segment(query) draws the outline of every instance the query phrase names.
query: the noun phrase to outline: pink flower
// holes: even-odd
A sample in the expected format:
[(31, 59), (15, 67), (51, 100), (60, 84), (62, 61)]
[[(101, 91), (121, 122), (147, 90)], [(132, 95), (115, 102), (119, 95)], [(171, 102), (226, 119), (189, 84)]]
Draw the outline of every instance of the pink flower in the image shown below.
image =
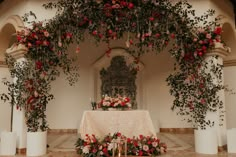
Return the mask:
[(80, 52), (80, 48), (78, 46), (76, 49), (76, 53), (79, 53)]
[(157, 147), (158, 143), (154, 141), (153, 143), (152, 141), (152, 146), (155, 147)]
[(144, 151), (148, 151), (149, 149), (148, 145), (143, 145), (143, 149)]
[(62, 42), (58, 42), (58, 46), (61, 47), (62, 47)]
[(49, 32), (45, 31), (44, 30), (44, 35), (45, 37), (49, 37)]
[(211, 34), (207, 33), (206, 36), (207, 39), (211, 39), (212, 38)]
[(194, 38), (193, 41), (196, 42), (197, 40), (197, 38)]

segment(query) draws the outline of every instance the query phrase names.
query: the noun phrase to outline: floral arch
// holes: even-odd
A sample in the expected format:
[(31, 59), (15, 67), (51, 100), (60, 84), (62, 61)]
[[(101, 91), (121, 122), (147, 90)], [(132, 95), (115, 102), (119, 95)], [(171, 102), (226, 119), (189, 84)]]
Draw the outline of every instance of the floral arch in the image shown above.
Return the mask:
[[(8, 86), (15, 89), (17, 104), (18, 109), (24, 108), (26, 111), (27, 124), (30, 131), (45, 130), (47, 127), (45, 112), (47, 103), (54, 97), (50, 92), (50, 83), (56, 79), (60, 74), (59, 67), (68, 75), (69, 84), (74, 84), (78, 78), (78, 73), (77, 68), (73, 66), (73, 58), (70, 58), (67, 52), (67, 47), (75, 41), (78, 45), (76, 52), (80, 52), (79, 43), (85, 39), (84, 33), (89, 32), (95, 43), (103, 42), (107, 42), (107, 55), (111, 54), (110, 41), (118, 39), (127, 35), (126, 45), (131, 55), (134, 56), (134, 65), (140, 63), (140, 56), (151, 51), (156, 53), (160, 52), (165, 48), (170, 45), (169, 52), (176, 60), (175, 72), (167, 78), (167, 82), (170, 87), (170, 92), (175, 98), (173, 104), (172, 109), (177, 110), (178, 114), (186, 116), (188, 121), (193, 123), (193, 127), (199, 127), (204, 128), (208, 125), (213, 126), (214, 122), (206, 120), (206, 113), (209, 111), (217, 111), (223, 105), (216, 93), (224, 88), (222, 85), (214, 83), (213, 79), (215, 78), (221, 78), (221, 65), (211, 66), (204, 60), (204, 56), (217, 44), (222, 44), (221, 39), (222, 28), (218, 24), (218, 18), (209, 22), (207, 18), (214, 15), (214, 10), (210, 10), (199, 17), (195, 16), (195, 12), (190, 4), (185, 1), (180, 1), (174, 4), (167, 0), (131, 0), (127, 1), (117, 0), (110, 1), (111, 0), (60, 0), (57, 2), (51, 2), (43, 6), (47, 9), (56, 9), (57, 13), (55, 17), (47, 21), (31, 21), (32, 27), (27, 28), (17, 33), (17, 44), (25, 46), (28, 51), (25, 55), (27, 61), (17, 65), (13, 57), (7, 56), (7, 62), (11, 71), (12, 76), (17, 78), (17, 85), (9, 83)], [(32, 11), (24, 16), (25, 23), (30, 15), (36, 17)], [(2, 99), (8, 100), (6, 93)], [(215, 74), (214, 77), (210, 75), (211, 72)], [(41, 116), (35, 116), (36, 113)]]

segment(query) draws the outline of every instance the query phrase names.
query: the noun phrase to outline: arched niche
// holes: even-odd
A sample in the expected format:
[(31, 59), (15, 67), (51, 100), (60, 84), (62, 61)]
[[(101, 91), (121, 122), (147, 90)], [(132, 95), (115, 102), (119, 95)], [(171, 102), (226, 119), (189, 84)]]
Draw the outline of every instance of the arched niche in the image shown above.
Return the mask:
[[(128, 53), (126, 49), (122, 48), (113, 48), (108, 56), (105, 54), (101, 57), (93, 64), (94, 72), (94, 95), (93, 99), (96, 101), (97, 101), (101, 100), (102, 94), (101, 86), (102, 87), (101, 73), (100, 73), (102, 69), (107, 69), (110, 65), (111, 67), (111, 62), (114, 57), (117, 57), (122, 56), (124, 59), (127, 66), (127, 67), (132, 66), (134, 59), (134, 57)], [(143, 100), (142, 83), (142, 74), (141, 74), (144, 67), (143, 63), (139, 62), (137, 66), (139, 67), (139, 70), (136, 75), (135, 86), (136, 84), (136, 104), (139, 106), (134, 106), (134, 108), (143, 108), (142, 104)]]
[(16, 40), (16, 32), (22, 30), (24, 25), (24, 24), (20, 17), (16, 15), (12, 15), (14, 16), (10, 16), (0, 27), (0, 60), (0, 65), (4, 65), (5, 58), (5, 54), (7, 50), (7, 49), (11, 48), (14, 43)]
[(236, 44), (235, 46), (236, 40), (235, 27), (233, 23), (229, 21), (229, 19), (225, 17), (221, 16), (219, 17), (221, 17), (221, 21), (220, 21), (222, 29), (222, 33), (221, 37), (224, 42), (225, 42), (226, 46), (230, 48), (231, 53), (229, 53), (224, 59), (223, 57), (224, 61), (224, 66), (228, 66), (228, 64), (229, 64), (234, 60), (236, 60)]

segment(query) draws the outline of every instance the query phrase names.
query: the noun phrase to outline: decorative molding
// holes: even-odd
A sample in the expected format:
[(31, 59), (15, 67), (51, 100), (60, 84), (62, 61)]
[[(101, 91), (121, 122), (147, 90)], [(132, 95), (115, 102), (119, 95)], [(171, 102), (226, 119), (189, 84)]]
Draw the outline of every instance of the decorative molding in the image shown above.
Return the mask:
[(236, 66), (236, 59), (232, 59), (234, 60), (227, 60), (223, 62), (223, 66), (225, 67), (232, 66)]
[(222, 43), (215, 43), (215, 46), (214, 47), (210, 52), (206, 53), (206, 56), (213, 56), (214, 55), (219, 56), (223, 58), (224, 58), (230, 54), (231, 50), (229, 47), (225, 47)]
[(20, 31), (24, 29), (24, 23), (22, 19), (19, 15), (11, 15), (13, 16), (9, 16), (5, 22), (1, 25), (0, 26), (0, 32), (2, 28), (3, 28), (8, 24), (10, 24), (14, 27), (16, 31)]
[(50, 135), (52, 133), (53, 135), (54, 133), (57, 134), (63, 133), (61, 134), (65, 133), (72, 134), (77, 134), (78, 132), (78, 130), (76, 129), (50, 129), (47, 131)]
[(166, 133), (170, 133), (183, 134), (194, 134), (194, 129), (192, 128), (160, 128), (160, 132)]
[(6, 52), (6, 53), (10, 55), (16, 59), (23, 58), (24, 56), (27, 52), (28, 51), (26, 47), (25, 46), (20, 44), (21, 45), (13, 45), (12, 47), (7, 49)]

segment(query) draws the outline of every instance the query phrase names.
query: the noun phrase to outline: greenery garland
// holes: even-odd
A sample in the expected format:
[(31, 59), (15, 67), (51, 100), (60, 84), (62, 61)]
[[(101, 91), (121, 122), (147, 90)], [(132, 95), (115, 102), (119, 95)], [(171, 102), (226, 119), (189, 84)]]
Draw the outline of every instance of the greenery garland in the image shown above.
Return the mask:
[[(26, 28), (27, 32), (19, 32), (17, 45), (22, 44), (28, 48), (27, 59), (35, 63), (35, 68), (31, 69), (35, 80), (39, 75), (45, 72), (54, 79), (45, 81), (49, 84), (58, 76), (57, 67), (61, 67), (67, 74), (71, 74), (69, 79), (72, 84), (76, 82), (78, 74), (72, 71), (77, 69), (71, 67), (72, 63), (68, 56), (67, 49), (70, 44), (74, 41), (78, 44), (84, 40), (86, 30), (94, 38), (96, 43), (105, 41), (108, 45), (107, 55), (111, 52), (109, 45), (110, 40), (115, 40), (127, 35), (126, 45), (130, 52), (135, 58), (134, 64), (138, 63), (142, 55), (150, 51), (157, 53), (165, 49), (169, 45), (173, 45), (169, 51), (176, 60), (175, 73), (170, 75), (167, 79), (168, 84), (170, 87), (170, 92), (175, 98), (172, 109), (177, 109), (180, 115), (186, 115), (189, 122), (193, 122), (193, 126), (203, 128), (214, 125), (214, 122), (206, 120), (206, 113), (210, 111), (215, 111), (222, 107), (222, 103), (216, 93), (224, 87), (220, 83), (214, 84), (214, 79), (220, 80), (221, 76), (221, 65), (215, 65), (203, 60), (205, 55), (217, 43), (222, 43), (220, 37), (222, 29), (217, 24), (218, 18), (208, 23), (208, 18), (213, 16), (214, 11), (210, 10), (200, 17), (195, 16), (195, 12), (190, 4), (185, 1), (180, 1), (174, 4), (167, 0), (60, 0), (56, 2), (52, 2), (42, 5), (47, 9), (57, 8), (57, 13), (55, 17), (43, 23), (34, 23), (33, 28)], [(27, 94), (27, 98), (22, 101), (19, 105), (24, 108), (26, 103), (22, 103), (29, 100), (31, 94)], [(29, 79), (27, 76), (16, 77), (23, 82)], [(17, 97), (24, 90), (20, 89), (16, 93)], [(76, 52), (80, 51), (78, 46)], [(21, 88), (28, 88), (26, 86)]]

